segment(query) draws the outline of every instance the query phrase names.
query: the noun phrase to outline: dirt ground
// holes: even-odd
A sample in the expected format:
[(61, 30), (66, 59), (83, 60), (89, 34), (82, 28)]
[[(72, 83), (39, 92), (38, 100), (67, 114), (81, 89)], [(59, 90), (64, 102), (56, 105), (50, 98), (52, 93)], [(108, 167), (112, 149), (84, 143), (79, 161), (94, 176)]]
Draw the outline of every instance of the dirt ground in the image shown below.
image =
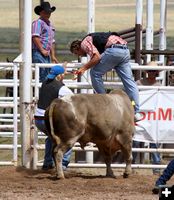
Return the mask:
[(115, 179), (105, 177), (105, 169), (85, 169), (69, 168), (65, 173), (66, 179), (62, 180), (55, 180), (54, 175), (55, 171), (53, 170), (45, 172), (39, 169), (34, 171), (30, 170), (20, 167), (0, 167), (0, 200), (13, 200), (11, 199), (20, 200), (44, 200), (48, 199), (57, 200), (98, 200), (96, 199), (107, 200), (158, 200), (158, 195), (153, 195), (151, 191), (157, 176), (153, 175), (152, 174), (151, 170), (144, 170), (136, 169), (130, 177), (126, 179), (122, 178), (123, 169), (114, 169)]

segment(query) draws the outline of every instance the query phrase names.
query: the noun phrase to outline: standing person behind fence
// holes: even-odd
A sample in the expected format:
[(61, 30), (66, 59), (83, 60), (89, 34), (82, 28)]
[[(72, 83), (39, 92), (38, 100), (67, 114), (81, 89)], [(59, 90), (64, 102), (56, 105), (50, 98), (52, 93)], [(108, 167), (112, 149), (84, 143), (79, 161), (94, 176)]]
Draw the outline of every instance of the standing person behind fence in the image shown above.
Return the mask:
[[(167, 71), (168, 85), (170, 86), (174, 86), (174, 70), (170, 70), (172, 71)], [(174, 66), (174, 56), (168, 56), (167, 60), (167, 64), (166, 65), (170, 66)]]
[[(49, 2), (44, 2), (40, 5), (36, 6), (34, 10), (36, 14), (40, 16), (38, 19), (33, 21), (32, 26), (32, 62), (35, 63), (49, 63), (53, 62), (54, 63), (58, 63), (58, 61), (55, 55), (55, 41), (54, 37), (55, 33), (55, 30), (51, 23), (49, 19), (51, 15), (51, 13), (55, 11), (56, 7), (55, 6), (51, 7)], [(43, 82), (48, 74), (49, 72), (49, 68), (40, 68), (39, 74), (40, 78), (40, 81)]]
[[(159, 74), (159, 71), (155, 70), (149, 70), (145, 71), (146, 75), (145, 73), (146, 76), (141, 79), (137, 81), (137, 85), (144, 86), (142, 85), (147, 86), (161, 86), (161, 83), (156, 80), (156, 78)], [(153, 152), (152, 154), (151, 152), (152, 158), (152, 163), (155, 164), (160, 164), (161, 160), (160, 155), (158, 152)], [(160, 174), (160, 169), (155, 169), (157, 168), (153, 169), (153, 174), (158, 175)], [(150, 148), (156, 148), (159, 146), (155, 143), (150, 143)], [(141, 143), (137, 141), (133, 141), (133, 147), (137, 148), (136, 147)], [(153, 61), (151, 62), (150, 62), (146, 65), (157, 66), (157, 64)], [(137, 155), (137, 152), (134, 152), (133, 155), (133, 161), (134, 163)]]
[(93, 87), (97, 93), (106, 93), (103, 82), (102, 76), (113, 69), (115, 70), (122, 81), (126, 92), (130, 99), (135, 102), (135, 121), (139, 121), (142, 117), (139, 112), (139, 94), (137, 86), (133, 78), (130, 62), (130, 54), (129, 50), (127, 46), (127, 42), (120, 37), (119, 37), (117, 33), (113, 32), (100, 32), (94, 33), (89, 34), (81, 40), (76, 40), (71, 43), (70, 50), (73, 53), (79, 56), (84, 56), (89, 55), (91, 59), (78, 70), (77, 69), (76, 74), (83, 74), (86, 70), (90, 69), (90, 74)]
[[(55, 98), (59, 98), (69, 94), (73, 94), (71, 90), (64, 85), (62, 81), (63, 79), (64, 68), (58, 65), (52, 67), (49, 74), (47, 75), (47, 79), (43, 82), (39, 92), (39, 95), (38, 106), (35, 113), (35, 123), (37, 127), (40, 131), (45, 133), (47, 135), (47, 131), (44, 119), (45, 110)], [(47, 137), (45, 143), (45, 152), (44, 161), (42, 169), (47, 170), (53, 168), (54, 166), (52, 155), (52, 140), (48, 137)], [(70, 158), (72, 151), (70, 148), (64, 155), (62, 163), (63, 169), (66, 169), (70, 161)]]

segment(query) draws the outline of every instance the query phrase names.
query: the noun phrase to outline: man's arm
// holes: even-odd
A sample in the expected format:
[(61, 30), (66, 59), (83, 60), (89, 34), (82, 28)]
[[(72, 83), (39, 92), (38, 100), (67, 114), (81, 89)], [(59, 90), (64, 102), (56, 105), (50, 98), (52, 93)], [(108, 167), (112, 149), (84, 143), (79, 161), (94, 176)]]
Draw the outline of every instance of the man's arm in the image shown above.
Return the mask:
[(72, 89), (70, 89), (66, 86), (65, 85), (61, 87), (59, 91), (58, 98), (60, 98), (67, 95), (73, 95), (73, 92), (70, 90)]
[(101, 58), (101, 56), (99, 52), (95, 52), (89, 62), (88, 62), (84, 65), (78, 70), (77, 70), (76, 74), (82, 74), (87, 70), (91, 68), (95, 65), (99, 63)]
[(36, 36), (33, 36), (32, 39), (34, 43), (37, 47), (41, 53), (41, 54), (45, 56), (49, 56), (49, 52), (42, 47), (42, 44), (40, 40), (40, 37)]
[(50, 53), (51, 59), (53, 63), (58, 63), (58, 61), (56, 57), (56, 50), (55, 52), (56, 47), (55, 43), (53, 43)]

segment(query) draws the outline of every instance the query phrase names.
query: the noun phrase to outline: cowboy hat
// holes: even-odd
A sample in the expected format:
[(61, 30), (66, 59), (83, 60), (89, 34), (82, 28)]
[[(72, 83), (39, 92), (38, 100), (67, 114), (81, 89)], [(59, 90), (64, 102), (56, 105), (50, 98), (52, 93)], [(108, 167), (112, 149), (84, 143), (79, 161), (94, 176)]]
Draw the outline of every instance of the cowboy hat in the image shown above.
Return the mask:
[[(149, 70), (151, 69), (145, 71), (148, 73), (156, 73), (154, 74), (159, 75), (159, 72), (161, 71), (157, 70)], [(150, 61), (150, 62), (146, 64), (149, 66), (158, 66), (158, 64), (154, 61)]]
[(51, 7), (49, 2), (42, 2), (41, 5), (36, 6), (34, 9), (35, 13), (38, 15), (40, 15), (40, 12), (43, 10), (46, 12), (50, 13), (55, 11), (56, 9), (56, 7), (55, 6)]

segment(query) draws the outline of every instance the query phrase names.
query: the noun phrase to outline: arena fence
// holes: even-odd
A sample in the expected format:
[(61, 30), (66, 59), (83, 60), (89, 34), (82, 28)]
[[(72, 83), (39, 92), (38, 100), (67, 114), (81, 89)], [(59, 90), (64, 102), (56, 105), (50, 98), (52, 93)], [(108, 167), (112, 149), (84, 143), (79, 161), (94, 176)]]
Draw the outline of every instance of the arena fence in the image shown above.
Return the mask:
[[(12, 149), (13, 151), (13, 157), (11, 161), (0, 161), (0, 165), (5, 165), (3, 164), (12, 165), (17, 165), (18, 158), (17, 151), (19, 146), (18, 145), (18, 116), (19, 118), (18, 111), (18, 87), (19, 83), (18, 74), (19, 65), (16, 63), (1, 63), (0, 66), (0, 71), (3, 72), (11, 71), (13, 72), (13, 76), (12, 79), (4, 79), (6, 80), (0, 79), (0, 84), (1, 88), (4, 87), (12, 87), (13, 89), (13, 96), (11, 97), (0, 97), (0, 108), (10, 108), (14, 111), (13, 112), (12, 114), (1, 114), (1, 121), (3, 124), (0, 124), (0, 137), (5, 137), (3, 136), (9, 137), (9, 135), (13, 134), (13, 143), (11, 144), (0, 144), (0, 149)], [(6, 124), (4, 124), (5, 123), (6, 121)], [(11, 131), (13, 132), (8, 132)]]
[[(20, 100), (19, 93), (18, 89), (20, 85), (20, 80), (18, 75), (19, 67), (19, 63), (0, 63), (0, 70), (5, 73), (10, 70), (14, 73), (11, 79), (0, 78), (0, 86), (5, 88), (9, 87), (13, 87), (13, 96), (10, 97), (1, 95), (0, 98), (0, 106), (1, 110), (4, 108), (12, 108), (13, 113), (0, 113), (0, 139), (7, 138), (12, 138), (12, 143), (8, 144), (0, 143), (0, 150), (8, 151), (11, 150), (13, 155), (12, 159), (6, 160), (0, 160), (0, 165), (12, 165), (16, 166), (21, 163), (18, 158), (21, 156), (18, 153), (21, 148), (21, 144), (20, 140), (21, 134), (19, 130), (20, 124), (20, 118), (23, 116), (20, 116), (18, 107), (20, 104)], [(39, 132), (35, 129), (34, 137), (30, 147), (32, 168), (37, 170), (37, 167), (42, 165), (42, 161), (38, 160), (38, 155), (40, 150), (44, 150), (44, 144), (40, 144), (38, 140), (45, 138), (44, 134)], [(93, 152), (98, 151), (94, 144), (89, 143), (85, 148), (86, 156), (85, 162), (81, 163), (70, 163), (69, 167), (105, 167), (105, 164), (101, 163), (93, 163)], [(84, 82), (78, 82), (78, 80), (67, 79), (63, 82), (70, 88), (73, 89), (76, 94), (80, 89), (83, 92), (91, 92), (92, 87), (88, 78), (88, 74), (85, 74)], [(34, 93), (33, 100), (37, 103), (40, 85), (39, 80), (39, 67), (51, 67), (51, 64), (46, 65), (40, 64), (34, 64), (33, 67), (34, 76), (32, 82), (32, 86), (34, 89)], [(152, 66), (139, 66), (132, 63), (132, 70), (145, 70), (149, 69), (156, 70), (174, 70), (174, 66), (160, 66), (156, 67)], [(174, 149), (166, 149), (160, 148), (156, 149), (146, 148), (132, 148), (133, 152), (139, 152), (148, 153), (152, 152), (167, 153), (174, 153)], [(110, 89), (122, 86), (121, 82), (114, 77), (117, 82), (114, 82), (105, 80), (104, 82), (105, 88)], [(166, 165), (137, 164), (133, 164), (132, 167), (135, 168), (165, 168)], [(82, 63), (72, 63), (67, 63), (67, 69), (70, 70), (80, 67)], [(169, 89), (169, 87), (163, 86), (141, 86), (140, 89), (148, 89), (157, 88)], [(82, 150), (77, 142), (73, 148), (73, 152), (82, 151)], [(125, 164), (112, 164), (112, 167), (120, 168), (125, 167)], [(174, 90), (174, 87), (170, 87), (171, 90)]]

